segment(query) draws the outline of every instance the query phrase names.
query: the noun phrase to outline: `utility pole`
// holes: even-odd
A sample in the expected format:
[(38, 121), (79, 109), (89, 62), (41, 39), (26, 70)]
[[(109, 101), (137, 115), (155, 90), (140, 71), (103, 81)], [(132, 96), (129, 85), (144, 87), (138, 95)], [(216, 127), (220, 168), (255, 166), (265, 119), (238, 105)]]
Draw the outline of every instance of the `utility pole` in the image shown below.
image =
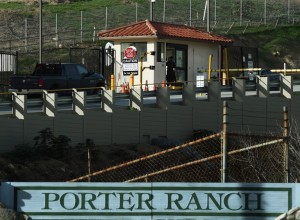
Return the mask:
[(42, 22), (43, 24), (42, 19), (42, 0), (39, 0), (39, 63), (42, 63), (43, 59), (42, 61), (42, 53), (43, 39), (42, 32), (43, 34), (42, 27)]
[(287, 11), (288, 17), (288, 23), (290, 23), (290, 0), (288, 0), (288, 13)]
[(243, 0), (240, 0), (240, 26), (242, 26), (243, 14)]
[(83, 41), (83, 11), (81, 11), (81, 22), (80, 23), (81, 27), (80, 31), (81, 35), (80, 33), (81, 44)]
[(267, 20), (266, 16), (267, 18), (267, 0), (265, 0), (264, 3), (264, 24), (266, 25)]
[(192, 4), (191, 0), (190, 1), (190, 19), (189, 26), (192, 26)]
[(151, 0), (150, 3), (150, 21), (153, 21), (153, 2), (154, 4), (156, 0)]
[(210, 32), (210, 0), (206, 0), (207, 4), (207, 32)]
[(214, 5), (214, 15), (215, 25), (217, 22), (217, 0), (215, 0)]
[(164, 0), (163, 14), (163, 22), (165, 22), (166, 6), (166, 0)]
[(28, 27), (28, 21), (26, 17), (25, 19), (25, 52), (28, 52), (27, 47), (28, 41), (27, 37), (28, 39), (28, 33), (27, 35)]

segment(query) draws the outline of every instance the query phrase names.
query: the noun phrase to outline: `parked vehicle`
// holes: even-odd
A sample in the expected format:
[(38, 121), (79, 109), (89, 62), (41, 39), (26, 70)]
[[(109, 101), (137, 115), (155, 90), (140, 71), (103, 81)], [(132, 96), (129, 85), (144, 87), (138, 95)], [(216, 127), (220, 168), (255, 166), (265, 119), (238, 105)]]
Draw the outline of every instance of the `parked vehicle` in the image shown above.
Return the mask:
[(276, 91), (280, 90), (280, 81), (281, 77), (280, 73), (273, 73), (271, 70), (265, 69), (263, 70), (262, 70), (260, 74), (261, 76), (265, 76), (269, 78), (270, 87), (270, 91)]
[(273, 73), (271, 70), (265, 69), (263, 70), (261, 70), (260, 74), (261, 76), (265, 76), (269, 77), (269, 80), (272, 81), (280, 81), (280, 74)]
[(92, 89), (87, 90), (95, 93), (104, 88), (106, 84), (106, 81), (102, 74), (89, 71), (86, 66), (81, 64), (67, 63), (62, 63), (58, 64), (37, 64), (34, 71), (31, 75), (15, 75), (10, 77), (9, 91), (15, 91), (24, 93), (28, 93), (32, 91), (51, 90), (58, 90), (75, 88), (77, 89), (90, 88)]
[(255, 72), (248, 72), (245, 74), (248, 78), (247, 81), (252, 82), (256, 82), (256, 76), (267, 76), (269, 78), (270, 82), (280, 81), (280, 73), (274, 73), (270, 70), (268, 69), (264, 69), (262, 70), (257, 72), (253, 71)]

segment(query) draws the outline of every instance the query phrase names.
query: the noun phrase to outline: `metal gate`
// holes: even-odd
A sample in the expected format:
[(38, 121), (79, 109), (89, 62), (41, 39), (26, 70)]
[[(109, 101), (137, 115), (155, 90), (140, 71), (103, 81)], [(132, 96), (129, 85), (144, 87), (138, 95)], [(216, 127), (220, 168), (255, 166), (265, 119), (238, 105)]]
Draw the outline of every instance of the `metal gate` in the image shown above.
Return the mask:
[(115, 50), (113, 49), (97, 48), (70, 48), (70, 62), (75, 63), (81, 63), (85, 65), (92, 71), (102, 73), (106, 79), (107, 83), (107, 86), (110, 86), (111, 82), (110, 81), (111, 76), (114, 72), (115, 66)]
[(15, 53), (11, 52), (0, 52), (0, 91), (2, 92), (6, 92), (10, 76), (17, 73), (18, 54), (16, 51)]

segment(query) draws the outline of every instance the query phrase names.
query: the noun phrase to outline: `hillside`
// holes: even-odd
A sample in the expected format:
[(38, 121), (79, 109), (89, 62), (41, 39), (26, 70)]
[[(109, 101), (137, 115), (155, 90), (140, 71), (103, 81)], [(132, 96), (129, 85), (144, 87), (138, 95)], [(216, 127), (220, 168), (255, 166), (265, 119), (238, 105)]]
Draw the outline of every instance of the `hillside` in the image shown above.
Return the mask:
[[(278, 68), (282, 69), (285, 63), (287, 64), (287, 68), (300, 68), (300, 53), (298, 49), (300, 46), (300, 40), (299, 42), (300, 34), (300, 25), (295, 26), (287, 26), (270, 29), (265, 29), (254, 32), (243, 34), (233, 34), (229, 36), (235, 39), (237, 45), (248, 47), (254, 47), (258, 48), (259, 54), (259, 59), (260, 67), (265, 68)], [(279, 52), (276, 55), (275, 52)]]
[[(41, 182), (46, 181), (64, 182), (84, 175), (88, 174), (88, 150), (84, 147), (75, 147), (69, 149), (59, 156), (46, 154), (32, 153), (30, 155), (20, 151), (9, 153), (0, 154), (0, 164), (1, 168), (0, 173), (0, 182), (7, 181)], [(97, 146), (90, 150), (91, 164), (91, 172), (93, 172), (127, 161), (156, 152), (163, 149), (161, 147), (144, 144), (130, 144), (132, 145), (125, 144), (123, 145)]]
[[(264, 5), (254, 0), (249, 0), (243, 7), (243, 15), (242, 22), (239, 11), (240, 7), (238, 1), (228, 0), (217, 2), (216, 8), (214, 4), (211, 5), (211, 22), (214, 33), (228, 35), (236, 40), (237, 44), (250, 47), (259, 47), (260, 66), (268, 68), (283, 68), (283, 63), (287, 63), (289, 68), (297, 68), (299, 64), (298, 52), (299, 44), (299, 29), (300, 1), (293, 1), (289, 9), (289, 17), (287, 17), (286, 0), (269, 0), (267, 17), (263, 17)], [(43, 0), (43, 10), (44, 50), (53, 50), (56, 45), (60, 45), (65, 49), (75, 46), (97, 46), (102, 44), (98, 41), (92, 42), (93, 31), (108, 29), (142, 20), (149, 19), (149, 0)], [(26, 66), (38, 63), (39, 31), (39, 9), (38, 0), (2, 0), (0, 4), (0, 16), (1, 38), (0, 45), (1, 51), (18, 51), (20, 59), (19, 69), (26, 73), (32, 69)], [(164, 6), (162, 1), (157, 0), (153, 5), (154, 20), (182, 24), (189, 24), (201, 28), (205, 27), (207, 21), (203, 21), (205, 1), (196, 1), (168, 0)], [(274, 51), (279, 51), (281, 56), (273, 57)], [(55, 43), (56, 35), (56, 30), (59, 41)], [(81, 27), (81, 11), (82, 13), (82, 30)], [(56, 27), (55, 15), (58, 19)], [(58, 57), (56, 53), (50, 57)], [(266, 18), (266, 24), (261, 23)], [(189, 1), (192, 5), (190, 9)]]

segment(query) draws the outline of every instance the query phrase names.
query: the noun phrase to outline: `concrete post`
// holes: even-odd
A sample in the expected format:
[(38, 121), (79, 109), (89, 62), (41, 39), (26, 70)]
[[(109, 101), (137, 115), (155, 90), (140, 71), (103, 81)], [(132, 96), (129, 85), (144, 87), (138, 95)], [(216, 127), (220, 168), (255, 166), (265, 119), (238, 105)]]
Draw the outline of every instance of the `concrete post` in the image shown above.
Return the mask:
[(157, 89), (156, 96), (157, 100), (157, 104), (158, 108), (167, 109), (170, 105), (170, 88), (168, 87), (158, 87)]
[(27, 114), (27, 95), (18, 95), (17, 93), (13, 92), (12, 102), (12, 106), (13, 116), (19, 119), (25, 119), (25, 115)]
[(73, 89), (72, 96), (72, 106), (73, 112), (79, 115), (84, 115), (84, 113), (86, 105), (86, 91), (78, 91), (75, 89)]
[(183, 86), (183, 91), (182, 95), (183, 101), (183, 105), (193, 105), (195, 100), (196, 100), (195, 93), (195, 89), (194, 85), (190, 84), (186, 85), (185, 83)]
[(243, 101), (245, 97), (246, 90), (245, 81), (244, 79), (238, 79), (234, 77), (232, 78), (233, 82), (232, 91), (234, 100), (239, 101)]
[(217, 81), (212, 81), (208, 82), (208, 101), (219, 101), (221, 98), (221, 86), (219, 82)]
[(107, 112), (113, 112), (114, 104), (114, 97), (115, 91), (113, 90), (103, 90), (101, 97), (101, 109)]
[(282, 96), (288, 99), (291, 99), (293, 95), (293, 78), (292, 76), (288, 76), (281, 74), (280, 81), (280, 88), (281, 86), (280, 91)]
[(256, 76), (257, 80), (257, 96), (261, 98), (265, 98), (269, 96), (270, 92), (269, 81), (269, 77), (266, 77)]
[(43, 105), (42, 110), (44, 114), (50, 117), (55, 117), (55, 115), (57, 111), (57, 93), (49, 93), (45, 90), (43, 90)]
[(143, 107), (143, 90), (140, 88), (134, 88), (136, 89), (131, 89), (129, 95), (130, 103), (130, 107), (134, 109), (141, 110)]

